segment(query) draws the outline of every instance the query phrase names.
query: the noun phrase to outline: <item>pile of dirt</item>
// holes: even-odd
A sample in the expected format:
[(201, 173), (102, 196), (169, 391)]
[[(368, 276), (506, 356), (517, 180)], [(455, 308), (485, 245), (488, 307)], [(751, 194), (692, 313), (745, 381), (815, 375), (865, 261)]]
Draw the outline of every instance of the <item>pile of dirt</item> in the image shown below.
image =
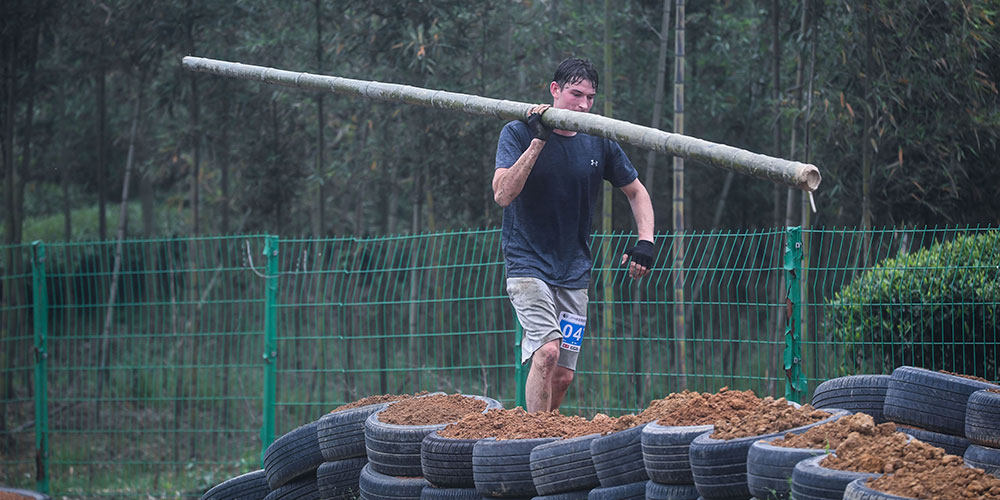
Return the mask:
[(399, 401), (391, 405), (378, 414), (378, 419), (384, 423), (399, 425), (429, 425), (450, 423), (458, 420), (465, 415), (473, 413), (481, 413), (486, 407), (486, 402), (480, 399), (459, 394), (446, 395), (442, 393), (423, 397), (415, 397)]
[(886, 438), (898, 432), (894, 423), (888, 422), (876, 425), (872, 416), (864, 413), (858, 413), (842, 417), (837, 420), (813, 427), (803, 433), (795, 435), (790, 435), (770, 441), (768, 444), (781, 447), (834, 450), (848, 439), (879, 439)]
[(994, 383), (982, 377), (946, 371), (944, 370), (938, 370), (939, 373), (955, 376), (967, 379), (973, 380), (990, 384)]
[(684, 391), (680, 393), (673, 393), (662, 399), (652, 401), (648, 407), (637, 416), (639, 424), (656, 421), (659, 425), (668, 426), (686, 426), (711, 425), (719, 420), (719, 415), (737, 413), (750, 412), (759, 406), (761, 400), (751, 391), (733, 391), (725, 387), (713, 394)]
[(0, 500), (31, 500), (30, 497), (25, 496), (20, 494), (10, 492), (6, 492), (0, 491)]
[(887, 474), (900, 470), (908, 463), (924, 463), (929, 461), (940, 462), (946, 455), (944, 450), (915, 439), (906, 442), (910, 438), (899, 432), (888, 435), (871, 437), (854, 433), (834, 448), (834, 455), (829, 456), (819, 463), (823, 467), (848, 471)]
[(758, 406), (729, 412), (720, 412), (714, 424), (715, 428), (711, 438), (727, 440), (775, 433), (811, 424), (832, 416), (828, 412), (816, 409), (807, 404), (797, 408), (789, 404), (785, 398), (774, 399), (769, 396), (759, 400)]
[(484, 413), (466, 415), (454, 423), (437, 432), (442, 437), (456, 439), (480, 439), (493, 437), (499, 440), (542, 438), (548, 437), (569, 438), (593, 434), (606, 434), (626, 429), (638, 425), (635, 415), (630, 415), (614, 418), (600, 413), (590, 421), (582, 417), (561, 415), (558, 411), (528, 413), (519, 406), (513, 410), (499, 409), (492, 409)]
[(894, 473), (869, 480), (867, 484), (872, 489), (899, 496), (921, 499), (959, 499), (1000, 500), (1000, 479), (985, 473), (982, 469), (966, 468), (961, 457), (953, 455), (944, 455), (941, 459), (910, 462), (906, 462)]
[(338, 407), (332, 410), (330, 413), (356, 408), (377, 404), (399, 401), (428, 394), (428, 391), (422, 391), (411, 395), (407, 394), (398, 395), (390, 394), (379, 395), (366, 397)]
[(1000, 500), (1000, 480), (978, 469), (966, 468), (961, 457), (946, 454), (944, 450), (915, 439), (909, 441), (906, 435), (895, 430), (895, 424), (886, 423), (875, 426), (870, 417), (862, 413), (840, 418), (835, 422), (815, 427), (802, 435), (789, 437), (770, 443), (779, 446), (810, 447), (810, 443), (829, 447), (835, 453), (821, 461), (820, 466), (839, 470), (885, 474), (868, 482), (870, 488), (900, 496), (922, 499), (950, 499), (971, 498), (991, 500)]

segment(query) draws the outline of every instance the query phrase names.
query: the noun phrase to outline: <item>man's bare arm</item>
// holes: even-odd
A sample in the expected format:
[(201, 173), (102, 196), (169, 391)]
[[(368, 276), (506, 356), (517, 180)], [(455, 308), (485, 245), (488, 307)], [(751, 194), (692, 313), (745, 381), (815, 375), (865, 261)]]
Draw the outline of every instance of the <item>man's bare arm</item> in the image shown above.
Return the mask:
[(502, 207), (506, 207), (520, 194), (545, 142), (538, 139), (532, 139), (529, 146), (514, 164), (508, 168), (496, 168), (492, 184), (495, 202)]

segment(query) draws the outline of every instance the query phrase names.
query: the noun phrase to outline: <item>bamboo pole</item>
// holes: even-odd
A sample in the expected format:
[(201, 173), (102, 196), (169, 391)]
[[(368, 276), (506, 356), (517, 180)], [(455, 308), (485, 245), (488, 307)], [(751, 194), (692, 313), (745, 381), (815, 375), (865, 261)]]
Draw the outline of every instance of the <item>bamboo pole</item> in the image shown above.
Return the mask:
[[(550, 127), (581, 132), (602, 137), (667, 154), (674, 155), (807, 191), (816, 191), (821, 181), (820, 170), (813, 165), (766, 156), (733, 147), (592, 114), (550, 108), (543, 116), (543, 123)], [(397, 102), (482, 115), (511, 120), (525, 118), (532, 104), (403, 85), (304, 73), (197, 57), (189, 56), (183, 58), (182, 65), (187, 70), (298, 88), (351, 95), (382, 101)]]

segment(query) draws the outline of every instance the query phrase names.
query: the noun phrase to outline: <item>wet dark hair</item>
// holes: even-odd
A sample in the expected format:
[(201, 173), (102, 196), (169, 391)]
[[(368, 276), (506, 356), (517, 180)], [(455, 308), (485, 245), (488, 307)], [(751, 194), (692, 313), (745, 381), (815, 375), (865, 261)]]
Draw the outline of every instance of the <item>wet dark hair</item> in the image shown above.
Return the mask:
[(561, 62), (556, 71), (553, 79), (561, 88), (568, 84), (577, 83), (584, 80), (588, 80), (597, 92), (599, 80), (597, 71), (590, 60), (578, 58), (567, 58)]

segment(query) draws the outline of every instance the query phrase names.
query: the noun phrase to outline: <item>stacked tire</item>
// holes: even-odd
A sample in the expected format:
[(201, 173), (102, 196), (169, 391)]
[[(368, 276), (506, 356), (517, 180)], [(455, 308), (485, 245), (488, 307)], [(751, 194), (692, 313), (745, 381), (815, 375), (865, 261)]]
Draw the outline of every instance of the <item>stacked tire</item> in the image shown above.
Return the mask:
[(591, 453), (591, 446), (594, 441), (601, 437), (598, 433), (584, 436), (556, 441), (539, 445), (531, 450), (529, 458), (532, 480), (537, 493), (536, 498), (545, 500), (558, 499), (586, 499), (591, 490), (601, 485), (596, 471)]
[(695, 500), (700, 496), (695, 485), (690, 462), (690, 443), (699, 435), (712, 432), (715, 427), (711, 425), (693, 426), (665, 426), (653, 421), (643, 429), (641, 437), (641, 449), (644, 467), (650, 480), (647, 484), (646, 497), (651, 500)]
[(360, 480), (362, 470), (368, 463), (365, 441), (365, 422), (371, 415), (387, 408), (392, 403), (382, 403), (329, 413), (319, 419), (317, 429), (317, 438), (324, 461), (317, 470), (317, 487), (322, 500), (345, 500), (358, 497)]
[(967, 407), (972, 394), (983, 389), (1000, 388), (996, 385), (955, 375), (909, 366), (902, 366), (893, 371), (888, 386), (884, 406), (885, 417), (901, 426), (901, 431), (929, 444), (943, 448), (949, 454), (963, 456), (970, 444), (966, 436)]
[(968, 399), (965, 424), (965, 434), (970, 443), (964, 454), (965, 465), (982, 469), (993, 476), (1000, 477), (1000, 387), (993, 389), (983, 389), (972, 393)]
[[(444, 489), (456, 490), (446, 484), (433, 485), (425, 477), (423, 466), (425, 453), (423, 442), (432, 434), (446, 427), (449, 423), (422, 425), (404, 425), (382, 422), (379, 418), (381, 409), (369, 415), (364, 424), (364, 435), (366, 452), (368, 463), (361, 472), (359, 480), (360, 498), (364, 500), (393, 500), (418, 499), (424, 496), (424, 491), (429, 485), (433, 490), (427, 492), (428, 498), (465, 498), (461, 496), (450, 496), (456, 494), (468, 494), (468, 491), (439, 491)], [(484, 413), (489, 410), (503, 408), (498, 401), (482, 396), (468, 396), (484, 401), (486, 405)], [(431, 470), (432, 477), (450, 476), (446, 465), (438, 470)]]
[(794, 500), (841, 500), (848, 485), (857, 479), (866, 480), (873, 477), (877, 477), (881, 474), (875, 474), (834, 469), (824, 467), (820, 464), (828, 455), (822, 455), (800, 461), (795, 465), (792, 476), (790, 495)]
[(866, 374), (840, 377), (828, 380), (818, 385), (815, 389), (811, 404), (816, 409), (834, 408), (843, 409), (855, 413), (865, 413), (873, 417), (876, 425), (886, 421), (883, 412), (886, 394), (890, 379), (890, 375), (871, 375)]
[(697, 436), (691, 443), (689, 455), (694, 482), (697, 490), (705, 500), (744, 500), (751, 497), (748, 481), (748, 471), (747, 464), (750, 447), (759, 440), (774, 438), (788, 434), (798, 434), (811, 428), (834, 420), (848, 412), (840, 410), (832, 412), (829, 417), (811, 424), (770, 434), (724, 440), (714, 439), (709, 432)]
[(645, 424), (596, 438), (589, 444), (595, 472), (601, 487), (592, 489), (588, 496), (588, 500), (608, 500), (643, 499), (646, 494), (646, 488), (649, 477), (646, 471), (642, 451), (642, 432), (649, 424)]

